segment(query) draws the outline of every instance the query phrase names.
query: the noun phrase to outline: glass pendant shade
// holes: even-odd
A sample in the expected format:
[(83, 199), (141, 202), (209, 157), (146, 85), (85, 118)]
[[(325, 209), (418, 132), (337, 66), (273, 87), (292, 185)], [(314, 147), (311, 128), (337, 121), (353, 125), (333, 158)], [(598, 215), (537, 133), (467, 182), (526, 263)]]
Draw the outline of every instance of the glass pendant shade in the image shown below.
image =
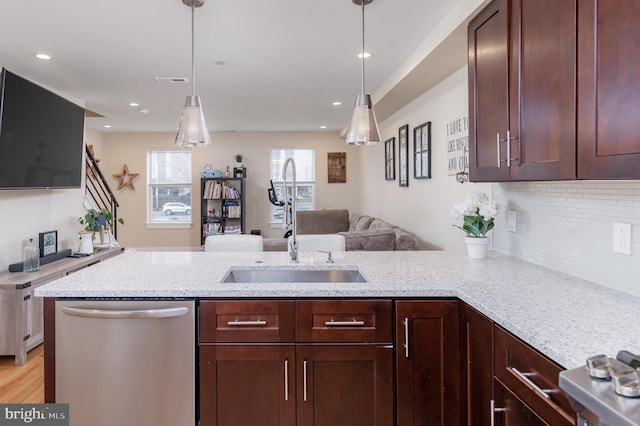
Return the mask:
[(370, 95), (364, 94), (359, 94), (356, 98), (355, 105), (351, 120), (349, 129), (346, 136), (346, 143), (352, 145), (370, 145), (380, 143), (379, 129), (371, 101)]
[(175, 141), (175, 145), (185, 147), (198, 147), (211, 145), (211, 139), (205, 121), (200, 97), (195, 95), (195, 29), (194, 8), (200, 7), (204, 5), (204, 0), (181, 0), (185, 5), (191, 8), (191, 68), (192, 72), (191, 87), (191, 96), (187, 96), (185, 102)]
[(211, 139), (205, 121), (201, 103), (199, 96), (187, 96), (183, 110), (181, 119), (175, 141), (175, 145), (188, 147), (205, 146), (211, 145)]

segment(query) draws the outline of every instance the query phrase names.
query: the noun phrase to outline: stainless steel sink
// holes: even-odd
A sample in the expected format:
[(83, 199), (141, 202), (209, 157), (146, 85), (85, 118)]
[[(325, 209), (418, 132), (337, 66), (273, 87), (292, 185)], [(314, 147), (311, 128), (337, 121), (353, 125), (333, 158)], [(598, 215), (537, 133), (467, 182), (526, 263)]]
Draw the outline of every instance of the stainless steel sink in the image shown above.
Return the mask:
[(233, 268), (225, 274), (221, 281), (223, 283), (315, 283), (319, 282), (334, 283), (361, 282), (367, 282), (366, 278), (356, 269), (314, 269), (310, 270), (294, 269), (237, 269)]

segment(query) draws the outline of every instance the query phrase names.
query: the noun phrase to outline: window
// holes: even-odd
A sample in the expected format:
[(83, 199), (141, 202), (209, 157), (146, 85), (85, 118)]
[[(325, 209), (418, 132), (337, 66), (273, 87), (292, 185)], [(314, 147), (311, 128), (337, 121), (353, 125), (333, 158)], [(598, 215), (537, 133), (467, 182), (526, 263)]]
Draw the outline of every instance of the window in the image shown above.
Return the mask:
[(191, 151), (182, 149), (152, 149), (147, 152), (148, 218), (148, 223), (155, 224), (191, 224), (192, 204), (191, 190), (192, 186), (192, 176)]
[[(282, 169), (286, 159), (290, 157), (294, 159), (296, 170), (296, 210), (313, 210), (315, 207), (315, 154), (314, 150), (308, 149), (291, 149), (293, 148), (281, 149), (277, 148), (271, 150), (271, 156), (270, 177), (273, 182), (276, 193), (279, 200), (284, 201), (282, 190), (283, 183), (282, 176)], [(271, 222), (283, 222), (283, 207), (272, 206), (271, 211)], [(292, 188), (292, 169), (290, 165), (287, 172), (287, 197), (291, 200)]]

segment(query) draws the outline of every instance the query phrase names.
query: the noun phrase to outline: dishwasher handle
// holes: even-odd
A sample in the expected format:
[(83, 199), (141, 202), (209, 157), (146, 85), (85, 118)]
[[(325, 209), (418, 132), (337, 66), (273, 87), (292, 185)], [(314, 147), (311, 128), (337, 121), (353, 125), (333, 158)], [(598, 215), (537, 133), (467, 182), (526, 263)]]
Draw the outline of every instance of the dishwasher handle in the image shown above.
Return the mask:
[(132, 310), (105, 310), (99, 309), (77, 308), (64, 306), (60, 309), (66, 314), (72, 316), (88, 318), (111, 319), (144, 319), (167, 318), (178, 317), (186, 314), (189, 312), (189, 308), (185, 307), (178, 307), (154, 309)]

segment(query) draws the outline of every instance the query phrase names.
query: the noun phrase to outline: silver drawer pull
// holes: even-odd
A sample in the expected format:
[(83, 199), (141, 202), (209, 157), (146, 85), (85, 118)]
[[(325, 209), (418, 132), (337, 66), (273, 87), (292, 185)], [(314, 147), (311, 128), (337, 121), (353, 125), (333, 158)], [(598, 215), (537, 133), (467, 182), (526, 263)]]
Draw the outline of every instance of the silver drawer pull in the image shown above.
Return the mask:
[(365, 325), (364, 321), (358, 321), (355, 320), (351, 321), (326, 321), (324, 325), (330, 327), (335, 326), (363, 326)]
[(244, 321), (240, 321), (237, 320), (233, 321), (228, 321), (227, 324), (229, 326), (263, 326), (267, 324), (267, 321), (263, 320)]
[(529, 376), (533, 376), (536, 373), (523, 373), (513, 367), (510, 367), (510, 370), (523, 381), (531, 387), (535, 391), (541, 396), (546, 399), (550, 399), (550, 394), (555, 391), (551, 389), (542, 389), (532, 381), (529, 378)]

